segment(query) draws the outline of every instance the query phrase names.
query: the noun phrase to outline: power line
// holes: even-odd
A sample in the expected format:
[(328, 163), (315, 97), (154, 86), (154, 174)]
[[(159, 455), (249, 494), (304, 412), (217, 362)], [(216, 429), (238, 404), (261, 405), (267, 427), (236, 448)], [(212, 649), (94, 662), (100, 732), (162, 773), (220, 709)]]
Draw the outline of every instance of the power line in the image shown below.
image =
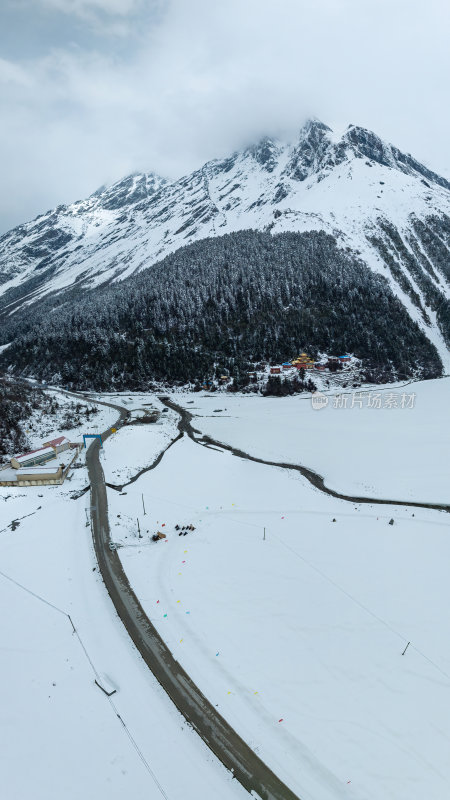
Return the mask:
[[(300, 559), (325, 580), (335, 587), (349, 599), (370, 615), (405, 642), (408, 641), (406, 637), (394, 628), (385, 620), (374, 612), (317, 567), (271, 531), (271, 536)], [(235, 519), (232, 519), (233, 515), (241, 513), (265, 513), (260, 511), (256, 512), (236, 511), (225, 510), (223, 511), (215, 511), (210, 512), (211, 515), (226, 514), (230, 515), (230, 520), (235, 524), (256, 528), (260, 530), (262, 526), (257, 524)], [(438, 670), (446, 679), (450, 680), (450, 675), (420, 649), (410, 642), (410, 648), (413, 649), (421, 656)], [(447, 523), (440, 523), (437, 521), (429, 521), (428, 524), (442, 525)], [(329, 512), (322, 512), (318, 511), (312, 513), (325, 514), (329, 514)], [(288, 513), (304, 513), (298, 510), (295, 512), (285, 512)], [(371, 519), (370, 515), (364, 515), (366, 517)], [(343, 515), (350, 517), (350, 514)]]
[[(1, 576), (38, 600), (64, 616), (69, 620), (74, 633), (80, 644), (96, 678), (100, 681), (100, 676), (77, 629), (70, 615), (65, 611), (31, 590), (11, 577), (0, 571)], [(109, 702), (127, 735), (135, 750), (163, 797), (168, 800), (168, 796), (156, 776), (125, 722), (119, 713), (117, 707), (110, 697), (108, 697)]]
[[(394, 628), (385, 620), (379, 616), (331, 578), (310, 562), (305, 557), (301, 555), (293, 548), (277, 536), (272, 531), (271, 535), (284, 546), (324, 579), (336, 588), (359, 607), (383, 625), (393, 633), (405, 642), (409, 641), (406, 637)], [(446, 672), (435, 662), (418, 648), (414, 645), (410, 643), (410, 647), (436, 668), (446, 679), (450, 680), (450, 675)]]

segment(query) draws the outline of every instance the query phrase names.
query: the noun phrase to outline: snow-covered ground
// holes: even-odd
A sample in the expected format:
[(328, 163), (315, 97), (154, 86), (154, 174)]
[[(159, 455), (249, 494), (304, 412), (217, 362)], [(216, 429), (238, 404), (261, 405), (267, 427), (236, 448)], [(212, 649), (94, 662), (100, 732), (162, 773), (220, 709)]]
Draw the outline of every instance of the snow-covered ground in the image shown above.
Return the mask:
[[(161, 413), (161, 424), (125, 426), (106, 441), (101, 463), (112, 484), (128, 483), (122, 493), (108, 489), (111, 534), (131, 582), (149, 617), (194, 682), (258, 754), (303, 800), (424, 800), (447, 800), (450, 788), (450, 645), (443, 631), (443, 611), (450, 601), (447, 567), (450, 551), (448, 514), (400, 506), (360, 505), (331, 498), (316, 490), (297, 473), (237, 458), (228, 452), (201, 446), (185, 437), (168, 449), (159, 465), (128, 484), (178, 434), (175, 413)], [(181, 720), (134, 650), (97, 575), (89, 528), (84, 525), (89, 496), (71, 501), (66, 486), (18, 493), (0, 492), (0, 555), (3, 572), (71, 614), (96, 669), (120, 689), (112, 699), (168, 797), (237, 797), (245, 794)], [(2, 622), (1, 640), (8, 662), (2, 687), (11, 725), (1, 744), (11, 798), (158, 796), (157, 786), (134, 750), (106, 697), (94, 686), (92, 669), (71, 631), (69, 620), (0, 576), (3, 604), (13, 611)], [(193, 427), (260, 457), (304, 464), (322, 473), (330, 486), (349, 493), (449, 502), (441, 472), (446, 470), (445, 407), (447, 379), (398, 388), (389, 386), (380, 392), (417, 394), (413, 408), (332, 408), (313, 411), (309, 398), (265, 399), (257, 396), (175, 395), (195, 415)], [(162, 406), (154, 396), (130, 395), (98, 397), (134, 410)], [(174, 526), (193, 523), (195, 531), (179, 537)], [(155, 544), (149, 539), (159, 529), (168, 539)], [(12, 531), (11, 520), (32, 512)], [(83, 469), (73, 479), (84, 485)], [(19, 770), (27, 758), (32, 768)]]
[[(125, 484), (139, 472), (148, 467), (178, 434), (177, 427), (179, 416), (174, 412), (162, 413), (164, 407), (157, 398), (153, 397), (149, 400), (149, 395), (130, 395), (120, 396), (98, 395), (99, 399), (122, 405), (130, 411), (130, 422), (117, 433), (111, 437), (101, 455), (103, 468), (106, 481), (115, 485)], [(158, 421), (147, 424), (137, 421), (143, 416), (155, 410), (161, 415)]]
[[(450, 393), (450, 377), (437, 380), (359, 390), (342, 390), (339, 397), (327, 395), (328, 404), (319, 410), (313, 409), (310, 396), (303, 395), (284, 398), (259, 398), (230, 394), (225, 397), (198, 395), (186, 396), (186, 408), (195, 415), (193, 422), (194, 427), (223, 443), (230, 444), (265, 460), (294, 463), (308, 467), (322, 475), (328, 487), (347, 494), (397, 500), (446, 503), (450, 501), (448, 471), (450, 444), (450, 429), (448, 425), (448, 400)], [(175, 402), (184, 405), (182, 396), (176, 395)], [(223, 408), (221, 413), (213, 413), (215, 408)]]
[[(130, 798), (134, 800), (167, 797), (171, 800), (206, 797), (234, 800), (248, 796), (215, 759), (174, 708), (137, 653), (117, 616), (96, 570), (90, 528), (85, 526), (89, 495), (71, 501), (70, 493), (86, 484), (85, 470), (79, 469), (69, 486), (19, 489), (0, 488), (0, 601), (3, 612), (0, 617), (0, 702), (1, 706), (0, 747), (1, 797), (7, 800), (64, 800)], [(95, 670), (118, 689), (110, 701), (94, 683)], [(70, 614), (88, 654), (74, 633), (69, 618), (48, 603)]]
[[(446, 566), (450, 553), (447, 517), (435, 512), (414, 512), (404, 507), (356, 506), (326, 497), (306, 484), (301, 477), (198, 446), (185, 438), (168, 451), (158, 468), (127, 487), (127, 495), (109, 494), (113, 536), (126, 544), (119, 550), (124, 567), (148, 614), (177, 658), (211, 701), (266, 762), (301, 798), (388, 798), (392, 800), (448, 797), (450, 770), (446, 756), (450, 713), (450, 646), (442, 638), (442, 610), (450, 600)], [(168, 541), (155, 544), (139, 539), (127, 521), (138, 515), (150, 534), (159, 528), (168, 533)], [(179, 538), (173, 526), (193, 523), (197, 530)], [(140, 493), (144, 493), (147, 515), (143, 518)]]

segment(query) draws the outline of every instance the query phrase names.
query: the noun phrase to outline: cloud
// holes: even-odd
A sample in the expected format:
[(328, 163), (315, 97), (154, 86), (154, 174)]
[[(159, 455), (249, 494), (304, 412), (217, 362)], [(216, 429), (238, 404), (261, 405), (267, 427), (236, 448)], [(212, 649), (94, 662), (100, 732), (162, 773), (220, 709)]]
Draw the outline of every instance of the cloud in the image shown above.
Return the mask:
[(39, 4), (44, 8), (54, 9), (69, 14), (85, 17), (100, 12), (104, 12), (109, 15), (127, 16), (132, 12), (137, 11), (142, 5), (143, 0), (39, 0)]
[(224, 155), (264, 134), (292, 135), (308, 115), (315, 115), (339, 129), (352, 122), (366, 126), (443, 172), (447, 172), (450, 116), (446, 101), (449, 58), (446, 39), (447, 3), (440, 0), (389, 0), (254, 0), (227, 0), (226, 4), (204, 0), (173, 0), (153, 5), (154, 16), (146, 14), (150, 5), (136, 0), (40, 0), (73, 14), (105, 15), (124, 24), (126, 46), (118, 49), (108, 40), (94, 50), (77, 40), (61, 49), (56, 45), (38, 60), (0, 61), (0, 112), (5, 123), (0, 131), (0, 154), (4, 187), (3, 228), (59, 203), (84, 196), (101, 184), (135, 170), (151, 169), (174, 178), (211, 158)]
[(28, 74), (21, 66), (5, 59), (0, 58), (0, 85), (14, 85), (19, 88), (22, 87), (29, 87), (32, 83)]
[[(135, 35), (139, 31), (136, 21), (139, 16), (151, 14), (155, 15), (165, 0), (37, 0), (38, 8), (48, 15), (57, 13), (78, 21), (87, 26), (87, 30), (94, 32), (97, 36), (126, 38)], [(28, 3), (28, 7), (36, 9), (36, 0), (17, 0), (21, 2)]]

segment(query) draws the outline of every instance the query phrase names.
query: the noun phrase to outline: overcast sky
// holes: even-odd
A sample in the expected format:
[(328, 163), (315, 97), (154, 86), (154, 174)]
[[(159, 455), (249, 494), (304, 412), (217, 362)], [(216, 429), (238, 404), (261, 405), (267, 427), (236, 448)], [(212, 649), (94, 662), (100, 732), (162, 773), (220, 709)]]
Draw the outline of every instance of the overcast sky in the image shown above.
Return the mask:
[(0, 0), (0, 153), (3, 188), (0, 201), (0, 233), (58, 204), (85, 197), (101, 185), (137, 170), (153, 171), (175, 178), (213, 157), (222, 156), (266, 133), (293, 136), (306, 117), (314, 115), (339, 131), (352, 122), (369, 128), (450, 178), (449, 28), (450, 0)]

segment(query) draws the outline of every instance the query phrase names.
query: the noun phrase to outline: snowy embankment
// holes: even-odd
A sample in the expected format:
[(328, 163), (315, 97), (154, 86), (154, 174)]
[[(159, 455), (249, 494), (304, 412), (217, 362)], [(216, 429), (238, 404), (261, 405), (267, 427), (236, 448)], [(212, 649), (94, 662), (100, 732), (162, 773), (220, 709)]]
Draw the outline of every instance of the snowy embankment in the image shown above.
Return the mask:
[[(213, 797), (222, 800), (240, 800), (247, 796), (191, 730), (171, 704), (138, 655), (117, 616), (96, 569), (90, 527), (85, 526), (89, 506), (89, 493), (77, 500), (70, 499), (70, 492), (81, 489), (87, 482), (86, 470), (78, 469), (69, 485), (21, 489), (0, 489), (0, 604), (6, 611), (0, 618), (1, 665), (0, 696), (3, 723), (0, 732), (2, 798), (9, 800), (77, 800), (88, 797), (97, 800), (146, 800), (165, 796), (175, 800)], [(118, 690), (109, 700), (94, 683), (96, 672)], [(67, 612), (71, 617), (84, 646), (74, 633)]]
[[(194, 414), (193, 425), (203, 433), (266, 460), (294, 463), (308, 467), (323, 476), (327, 487), (348, 495), (449, 504), (448, 457), (450, 450), (450, 429), (448, 425), (448, 400), (450, 393), (450, 377), (400, 386), (376, 387), (370, 390), (347, 390), (348, 394), (328, 395), (328, 406), (314, 411), (309, 395), (284, 398), (260, 398), (228, 395), (220, 398), (202, 395), (176, 396), (174, 400)], [(213, 413), (218, 405), (224, 409), (221, 413)], [(187, 404), (193, 397), (195, 404)]]
[[(448, 796), (450, 773), (447, 756), (450, 712), (450, 645), (442, 636), (441, 615), (450, 599), (446, 565), (450, 556), (447, 516), (441, 513), (391, 506), (359, 506), (325, 496), (294, 473), (238, 459), (229, 453), (201, 447), (185, 437), (167, 452), (157, 469), (143, 475), (124, 495), (108, 492), (113, 538), (124, 545), (119, 551), (125, 570), (146, 612), (184, 668), (210, 700), (258, 754), (303, 800), (350, 798), (369, 800), (420, 800), (425, 796), (443, 800)], [(142, 531), (166, 531), (168, 540), (154, 545), (145, 532), (142, 540), (128, 520), (140, 519)], [(173, 526), (192, 523), (197, 530), (180, 538)], [(145, 498), (146, 516), (142, 512), (141, 493)]]

